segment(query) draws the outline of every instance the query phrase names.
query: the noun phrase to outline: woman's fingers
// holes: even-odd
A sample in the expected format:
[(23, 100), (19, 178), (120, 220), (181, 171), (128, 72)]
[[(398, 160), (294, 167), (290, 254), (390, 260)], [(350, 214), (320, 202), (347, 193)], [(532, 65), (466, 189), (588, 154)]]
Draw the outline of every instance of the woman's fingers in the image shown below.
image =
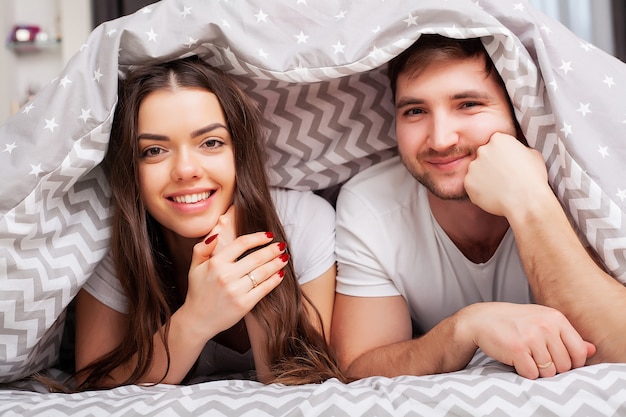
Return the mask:
[[(242, 286), (247, 289), (248, 292), (256, 289), (266, 282), (266, 281), (274, 276), (277, 276), (278, 280), (269, 284), (272, 289), (276, 286), (271, 284), (278, 284), (285, 274), (283, 269), (286, 265), (290, 256), (286, 253), (281, 253), (269, 262), (265, 263), (245, 274), (240, 281), (243, 281)], [(258, 292), (262, 292), (267, 286), (263, 286)], [(280, 250), (280, 247), (276, 249)]]

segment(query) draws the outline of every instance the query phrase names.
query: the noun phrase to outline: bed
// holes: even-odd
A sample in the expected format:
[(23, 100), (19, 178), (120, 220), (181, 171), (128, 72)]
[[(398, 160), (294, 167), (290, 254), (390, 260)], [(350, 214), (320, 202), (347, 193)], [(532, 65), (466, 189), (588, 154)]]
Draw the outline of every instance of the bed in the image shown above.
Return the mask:
[(480, 37), (502, 76), (529, 144), (542, 152), (548, 168), (550, 182), (583, 240), (594, 248), (614, 278), (626, 284), (626, 176), (624, 170), (626, 155), (626, 65), (579, 38), (522, 0), (422, 0), (413, 3), (402, 0), (279, 0), (263, 3), (240, 0), (165, 0), (97, 27), (62, 72), (0, 128), (0, 263), (0, 414), (9, 416), (64, 415), (219, 415), (318, 416), (491, 415), (607, 416), (626, 415), (626, 364), (601, 364), (577, 369), (551, 378), (532, 381), (517, 376), (512, 369), (478, 354), (464, 371), (432, 376), (374, 377), (343, 385), (335, 380), (295, 387), (267, 385), (237, 378), (219, 381), (201, 381), (185, 386), (128, 387), (75, 394), (50, 394), (28, 378), (33, 372), (48, 369), (54, 377), (63, 377), (57, 368), (66, 308), (106, 252), (110, 234), (109, 189), (99, 165), (106, 151), (116, 97), (117, 79), (131, 66), (195, 54), (230, 73), (263, 108), (268, 134), (269, 172), (272, 185), (318, 192), (332, 200), (338, 187), (358, 171), (395, 155), (392, 108), (384, 64), (426, 32), (453, 37)]

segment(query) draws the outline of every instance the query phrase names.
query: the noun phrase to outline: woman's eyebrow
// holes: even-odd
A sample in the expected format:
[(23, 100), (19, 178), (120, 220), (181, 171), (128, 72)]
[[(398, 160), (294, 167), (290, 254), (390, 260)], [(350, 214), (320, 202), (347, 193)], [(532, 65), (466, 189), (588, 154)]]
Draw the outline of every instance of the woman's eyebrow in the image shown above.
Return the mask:
[(167, 136), (149, 133), (143, 133), (139, 135), (138, 134), (137, 141), (144, 140), (151, 140), (166, 141), (170, 139)]
[(206, 126), (191, 132), (190, 137), (194, 138), (195, 137), (200, 136), (207, 133), (220, 128), (227, 129), (222, 123), (213, 123)]
[[(212, 131), (220, 128), (227, 129), (223, 124), (219, 123), (213, 123), (198, 129), (190, 133), (190, 137), (193, 138), (197, 137)], [(165, 141), (169, 140), (168, 136), (150, 133), (143, 133), (137, 136), (137, 140), (150, 140)]]

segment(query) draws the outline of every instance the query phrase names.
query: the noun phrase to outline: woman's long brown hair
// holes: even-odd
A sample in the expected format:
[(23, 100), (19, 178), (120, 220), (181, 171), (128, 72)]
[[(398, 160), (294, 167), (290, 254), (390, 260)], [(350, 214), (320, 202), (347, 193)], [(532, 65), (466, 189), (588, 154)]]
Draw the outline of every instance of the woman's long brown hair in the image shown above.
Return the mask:
[[(136, 355), (136, 364), (131, 375), (121, 385), (138, 383), (149, 368), (154, 351), (153, 336), (164, 325), (163, 339), (170, 361), (167, 339), (169, 319), (176, 306), (172, 304), (167, 250), (159, 236), (159, 226), (147, 212), (139, 194), (136, 163), (138, 159), (136, 143), (139, 105), (147, 95), (157, 90), (181, 88), (202, 88), (215, 94), (222, 106), (233, 142), (236, 176), (236, 188), (234, 198), (238, 235), (261, 231), (272, 231), (279, 242), (287, 240), (270, 195), (265, 168), (265, 154), (263, 148), (263, 133), (258, 109), (230, 77), (197, 58), (188, 58), (155, 65), (138, 67), (128, 73), (125, 79), (120, 80), (119, 99), (115, 113), (109, 148), (103, 164), (111, 185), (113, 216), (111, 249), (118, 275), (129, 301), (125, 335), (120, 346), (77, 373), (81, 382), (77, 390), (111, 387), (109, 375), (115, 368), (133, 363), (131, 359)], [(291, 262), (286, 266), (284, 280), (252, 310), (267, 336), (267, 355), (273, 382), (289, 384), (317, 383), (333, 377), (345, 381), (327, 344), (323, 332), (319, 332), (312, 322), (322, 328), (320, 315), (312, 317), (306, 311), (316, 311), (301, 290)]]

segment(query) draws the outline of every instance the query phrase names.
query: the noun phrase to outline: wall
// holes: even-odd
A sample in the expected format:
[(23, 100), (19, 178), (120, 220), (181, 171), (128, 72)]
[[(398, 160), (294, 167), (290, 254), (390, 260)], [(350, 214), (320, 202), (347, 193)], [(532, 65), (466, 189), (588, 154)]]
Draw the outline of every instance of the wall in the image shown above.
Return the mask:
[[(29, 90), (35, 91), (58, 76), (71, 57), (85, 41), (91, 30), (91, 2), (84, 0), (0, 0), (0, 34), (4, 43), (0, 53), (0, 122), (4, 121), (27, 100)], [(34, 52), (20, 52), (5, 46), (10, 33), (15, 24), (31, 24), (40, 26), (42, 30), (46, 31), (51, 39), (58, 37), (62, 40), (58, 45), (44, 48)]]

